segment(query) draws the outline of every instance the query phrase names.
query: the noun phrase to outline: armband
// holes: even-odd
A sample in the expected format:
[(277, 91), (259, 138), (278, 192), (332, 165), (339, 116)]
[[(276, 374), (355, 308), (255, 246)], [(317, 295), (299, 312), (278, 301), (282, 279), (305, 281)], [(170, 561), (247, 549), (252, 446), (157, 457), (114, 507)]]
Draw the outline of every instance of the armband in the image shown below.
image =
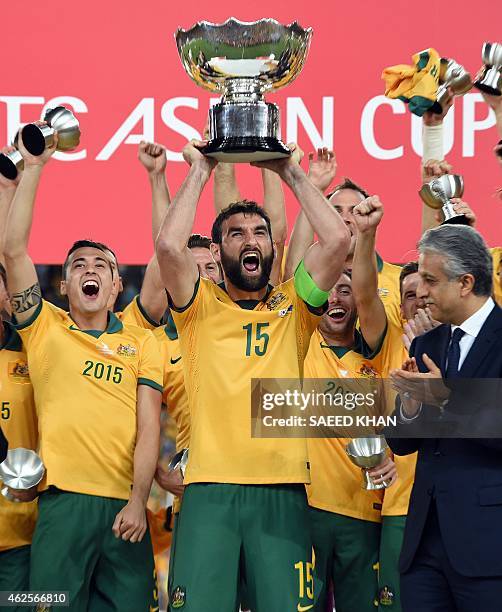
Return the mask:
[(322, 306), (328, 301), (329, 293), (318, 288), (308, 271), (305, 268), (303, 258), (295, 271), (294, 278), (294, 283), (296, 292), (299, 297), (310, 306), (317, 308)]

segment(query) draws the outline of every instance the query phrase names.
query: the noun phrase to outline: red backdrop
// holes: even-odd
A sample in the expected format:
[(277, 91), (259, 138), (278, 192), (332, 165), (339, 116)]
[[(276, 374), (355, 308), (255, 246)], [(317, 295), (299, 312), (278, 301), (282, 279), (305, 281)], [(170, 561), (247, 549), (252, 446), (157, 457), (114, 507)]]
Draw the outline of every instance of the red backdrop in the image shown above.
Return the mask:
[[(322, 144), (334, 147), (339, 163), (339, 176), (349, 176), (382, 198), (387, 210), (379, 237), (379, 252), (390, 261), (403, 261), (412, 253), (419, 231), (420, 218), (418, 146), (411, 134), (420, 135), (420, 124), (398, 101), (394, 109), (377, 96), (383, 95), (382, 67), (398, 63), (410, 63), (412, 54), (431, 45), (475, 73), (481, 65), (480, 55), (482, 42), (501, 40), (502, 2), (476, 9), (471, 2), (417, 4), (366, 0), (352, 3), (287, 1), (239, 3), (228, 0), (179, 3), (154, 0), (139, 2), (88, 0), (84, 3), (52, 3), (42, 0), (28, 3), (3, 2), (2, 10), (4, 59), (0, 84), (0, 142), (6, 142), (18, 125), (38, 118), (44, 105), (55, 98), (74, 107), (80, 119), (83, 136), (76, 158), (50, 162), (40, 188), (31, 245), (32, 256), (40, 263), (60, 263), (69, 244), (76, 238), (90, 237), (110, 243), (123, 263), (145, 263), (152, 251), (149, 224), (150, 199), (145, 172), (136, 159), (138, 141), (144, 136), (165, 144), (170, 152), (167, 174), (172, 194), (180, 186), (187, 168), (178, 156), (187, 138), (204, 127), (210, 95), (195, 85), (184, 72), (177, 54), (173, 34), (178, 26), (189, 27), (198, 20), (222, 21), (232, 15), (245, 21), (271, 16), (285, 23), (297, 20), (315, 31), (305, 68), (293, 84), (267, 99), (281, 105), (283, 140), (296, 139), (306, 152)], [(500, 243), (502, 203), (492, 195), (502, 179), (491, 150), (498, 139), (492, 115), (475, 90), (457, 101), (450, 122), (449, 142), (453, 146), (447, 157), (466, 182), (465, 198), (478, 211), (479, 227), (490, 244)], [(245, 197), (262, 197), (258, 170), (239, 167), (240, 188)], [(199, 205), (196, 229), (208, 234), (213, 216), (210, 186)], [(291, 227), (299, 205), (287, 194), (288, 217)]]

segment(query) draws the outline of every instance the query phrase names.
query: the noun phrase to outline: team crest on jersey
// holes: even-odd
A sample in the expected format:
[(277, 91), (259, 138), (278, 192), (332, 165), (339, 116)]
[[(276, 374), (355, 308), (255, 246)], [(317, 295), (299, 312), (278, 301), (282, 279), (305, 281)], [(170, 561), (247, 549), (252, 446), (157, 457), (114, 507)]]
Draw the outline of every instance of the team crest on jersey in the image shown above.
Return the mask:
[(286, 295), (282, 293), (276, 293), (270, 300), (266, 302), (266, 305), (269, 310), (274, 310), (287, 299)]
[(379, 604), (383, 606), (393, 606), (395, 596), (392, 587), (385, 585), (379, 592)]
[(389, 289), (383, 287), (379, 287), (378, 290), (378, 295), (381, 297), (387, 297), (390, 293)]
[(378, 376), (378, 372), (370, 365), (366, 363), (363, 363), (360, 368), (358, 372), (359, 375), (363, 377), (370, 378), (374, 378)]
[(133, 346), (128, 344), (127, 345), (121, 344), (116, 348), (116, 353), (121, 356), (128, 357), (135, 357), (137, 353), (137, 349)]
[(185, 605), (186, 601), (186, 587), (177, 586), (174, 591), (171, 598), (170, 605), (173, 609), (177, 609), (181, 608)]
[(287, 308), (282, 309), (278, 312), (278, 316), (282, 318), (282, 317), (286, 317), (285, 316), (293, 311), (293, 306), (292, 304)]
[(9, 378), (13, 379), (14, 382), (26, 383), (29, 382), (29, 370), (27, 362), (20, 359), (13, 362), (9, 362), (8, 367), (8, 372)]

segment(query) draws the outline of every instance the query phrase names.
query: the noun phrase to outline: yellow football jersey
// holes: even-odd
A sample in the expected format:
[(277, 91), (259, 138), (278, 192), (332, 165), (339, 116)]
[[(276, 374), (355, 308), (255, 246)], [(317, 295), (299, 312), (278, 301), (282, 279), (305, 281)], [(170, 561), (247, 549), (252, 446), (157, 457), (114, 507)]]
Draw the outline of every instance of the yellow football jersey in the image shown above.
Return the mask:
[(141, 303), (140, 297), (138, 294), (124, 309), (122, 312), (117, 312), (115, 314), (119, 320), (128, 325), (135, 325), (144, 329), (153, 330), (159, 327), (159, 323), (154, 321), (148, 314)]
[[(306, 486), (309, 505), (327, 511), (359, 519), (377, 522), (381, 520), (380, 514), (383, 498), (383, 490), (366, 490), (362, 488), (362, 478), (361, 469), (352, 463), (345, 452), (345, 448), (350, 440), (345, 438), (308, 438), (308, 449), (310, 465), (311, 484)], [(328, 346), (319, 330), (316, 330), (312, 336), (308, 353), (305, 362), (305, 378), (347, 379), (363, 378), (369, 376), (378, 376), (371, 363), (363, 354), (361, 335), (357, 332), (358, 343), (355, 349), (336, 348)]]
[(221, 482), (241, 484), (309, 483), (306, 439), (271, 439), (251, 437), (251, 378), (300, 378), (303, 374), (303, 363), (312, 333), (320, 320), (295, 293), (294, 278), (269, 290), (267, 296), (259, 303), (234, 303), (223, 289), (208, 280), (200, 279), (191, 303), (180, 312), (171, 311), (179, 334), (184, 374), (190, 406), (190, 453), (184, 483), (203, 482)]
[(492, 255), (493, 263), (493, 288), (494, 298), (498, 305), (502, 307), (502, 288), (500, 280), (499, 281), (498, 271), (501, 264), (502, 256), (502, 247), (496, 247), (489, 249)]
[[(37, 450), (38, 441), (37, 426), (32, 387), (28, 369), (27, 358), (23, 348), (20, 336), (9, 323), (4, 323), (5, 338), (4, 343), (0, 350), (0, 424), (9, 444), (9, 449), (22, 448)], [(37, 501), (26, 503), (15, 503), (8, 501), (0, 494), (0, 551), (30, 544), (35, 526), (37, 515)], [(2, 484), (0, 480), (0, 489)]]
[(104, 331), (84, 331), (79, 329), (68, 313), (43, 300), (31, 319), (17, 328), (26, 348), (39, 422), (40, 453), (46, 468), (46, 474), (41, 489), (53, 485), (63, 490), (128, 500), (133, 480), (133, 458), (137, 432), (136, 420), (137, 386), (143, 383), (162, 392), (162, 370), (158, 345), (151, 332), (132, 325), (123, 325), (112, 312), (108, 316), (108, 328)]
[[(176, 452), (190, 447), (190, 417), (187, 394), (185, 388), (180, 343), (175, 325), (172, 319), (166, 325), (155, 330), (154, 334), (159, 344), (164, 371), (163, 394), (163, 404), (176, 423)], [(175, 496), (173, 503), (173, 512), (178, 514), (181, 504), (179, 498)]]
[(376, 256), (377, 260), (378, 280), (378, 292), (381, 300), (384, 305), (387, 315), (392, 320), (400, 320), (400, 302), (401, 304), (399, 278), (402, 267), (383, 261), (377, 252)]

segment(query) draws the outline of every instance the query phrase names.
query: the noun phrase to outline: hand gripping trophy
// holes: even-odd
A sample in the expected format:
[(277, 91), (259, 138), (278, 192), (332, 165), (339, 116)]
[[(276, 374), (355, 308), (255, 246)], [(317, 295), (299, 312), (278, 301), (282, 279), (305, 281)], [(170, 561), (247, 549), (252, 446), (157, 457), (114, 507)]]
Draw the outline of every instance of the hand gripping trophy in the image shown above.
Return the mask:
[(278, 106), (264, 101), (264, 94), (269, 91), (275, 91), (287, 85), (297, 77), (303, 67), (308, 51), (312, 34), (312, 28), (303, 29), (297, 22), (285, 26), (270, 18), (248, 23), (231, 18), (220, 25), (202, 21), (187, 30), (179, 29), (175, 35), (178, 51), (184, 68), (196, 84), (212, 92), (219, 92), (223, 94), (221, 101), (209, 110), (209, 143), (201, 152), (220, 161), (235, 162), (259, 161), (290, 156), (290, 151), (280, 139), (280, 119)]

